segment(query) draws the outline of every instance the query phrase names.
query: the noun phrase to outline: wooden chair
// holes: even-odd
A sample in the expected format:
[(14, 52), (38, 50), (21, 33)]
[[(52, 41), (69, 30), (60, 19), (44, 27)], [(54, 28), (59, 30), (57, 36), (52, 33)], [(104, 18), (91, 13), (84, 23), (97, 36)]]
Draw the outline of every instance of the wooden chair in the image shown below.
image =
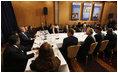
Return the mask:
[[(80, 47), (80, 45), (74, 45), (67, 48), (67, 56), (70, 60), (70, 64), (68, 65), (72, 65), (71, 66), (74, 72), (75, 71), (79, 71), (80, 69), (80, 68), (77, 61), (76, 57)], [(76, 65), (76, 69), (75, 67)]]
[(104, 56), (104, 51), (106, 47), (109, 42), (109, 40), (103, 40), (100, 45), (99, 52), (97, 52), (97, 59), (100, 51), (101, 52), (103, 53), (103, 58)]
[(67, 55), (69, 59), (72, 59), (76, 57), (80, 47), (80, 45), (74, 45), (67, 48)]
[(96, 43), (92, 43), (90, 47), (90, 51), (89, 49), (88, 54), (86, 57), (86, 66), (88, 62), (88, 56), (91, 55), (92, 55), (92, 60), (93, 58), (93, 53), (98, 43), (99, 42), (94, 42)]

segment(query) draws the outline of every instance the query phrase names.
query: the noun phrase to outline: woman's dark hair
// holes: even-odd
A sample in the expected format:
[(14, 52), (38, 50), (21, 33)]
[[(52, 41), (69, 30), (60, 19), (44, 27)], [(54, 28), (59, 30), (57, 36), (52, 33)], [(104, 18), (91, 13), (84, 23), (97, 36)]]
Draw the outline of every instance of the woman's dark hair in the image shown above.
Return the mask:
[(17, 42), (19, 37), (16, 35), (11, 35), (8, 40), (9, 40), (9, 44), (13, 45), (17, 43), (15, 42)]
[(47, 72), (53, 70), (55, 70), (58, 65), (59, 65), (59, 61), (58, 60), (55, 56), (51, 45), (46, 42), (44, 43), (43, 43), (39, 49), (39, 53), (40, 55), (35, 59), (38, 60), (39, 63), (38, 63), (37, 67), (40, 69), (42, 69), (42, 71), (46, 71)]
[(52, 49), (51, 45), (46, 42), (42, 44), (40, 48), (40, 52), (39, 50), (40, 55), (38, 55), (42, 58), (46, 58), (55, 56), (54, 55), (54, 53)]

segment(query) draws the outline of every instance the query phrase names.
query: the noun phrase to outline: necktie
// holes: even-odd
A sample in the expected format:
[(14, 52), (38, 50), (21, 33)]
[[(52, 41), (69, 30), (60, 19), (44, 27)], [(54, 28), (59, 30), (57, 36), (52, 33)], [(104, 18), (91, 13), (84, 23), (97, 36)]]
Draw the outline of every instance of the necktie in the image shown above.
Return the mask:
[(26, 34), (24, 33), (22, 34), (24, 34), (26, 38), (28, 38)]
[(20, 49), (17, 45), (13, 45), (20, 50), (21, 50), (22, 53), (24, 53), (24, 51)]

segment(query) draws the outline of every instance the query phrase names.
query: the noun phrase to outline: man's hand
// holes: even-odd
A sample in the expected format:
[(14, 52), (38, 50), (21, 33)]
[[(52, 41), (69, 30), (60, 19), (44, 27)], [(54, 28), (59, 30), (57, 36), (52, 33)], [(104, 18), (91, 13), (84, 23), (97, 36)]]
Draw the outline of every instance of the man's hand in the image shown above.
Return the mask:
[(41, 47), (35, 47), (37, 48), (33, 48), (33, 50), (37, 50)]
[(38, 55), (39, 53), (39, 51), (36, 51), (35, 54)]
[(31, 38), (31, 40), (35, 40), (37, 38)]
[(35, 37), (39, 37), (39, 35), (34, 35)]

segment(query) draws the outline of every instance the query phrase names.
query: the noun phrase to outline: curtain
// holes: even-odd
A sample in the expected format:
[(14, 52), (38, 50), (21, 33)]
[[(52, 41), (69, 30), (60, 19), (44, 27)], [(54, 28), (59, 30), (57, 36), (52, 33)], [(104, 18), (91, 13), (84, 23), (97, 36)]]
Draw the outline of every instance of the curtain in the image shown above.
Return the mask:
[[(13, 9), (11, 2), (12, 1), (1, 1), (1, 29), (2, 31), (1, 36), (2, 34), (1, 39), (3, 38), (4, 38), (4, 41), (7, 42), (8, 40), (8, 36), (11, 32), (16, 31), (18, 31), (18, 28), (15, 15)], [(1, 40), (1, 41), (2, 41), (3, 40)]]

